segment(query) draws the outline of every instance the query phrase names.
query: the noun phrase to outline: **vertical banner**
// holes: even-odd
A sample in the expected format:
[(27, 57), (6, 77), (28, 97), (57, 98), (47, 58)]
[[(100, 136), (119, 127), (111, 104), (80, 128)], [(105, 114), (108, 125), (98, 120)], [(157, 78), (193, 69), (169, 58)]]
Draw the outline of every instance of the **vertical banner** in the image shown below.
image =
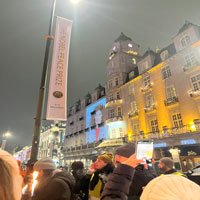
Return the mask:
[(53, 52), (51, 68), (48, 97), (47, 110), (46, 119), (49, 120), (57, 120), (66, 121), (67, 108), (67, 83), (68, 65), (68, 61), (69, 49), (71, 33), (72, 25), (72, 21), (66, 19), (61, 17), (57, 17), (56, 22), (56, 30), (55, 35)]

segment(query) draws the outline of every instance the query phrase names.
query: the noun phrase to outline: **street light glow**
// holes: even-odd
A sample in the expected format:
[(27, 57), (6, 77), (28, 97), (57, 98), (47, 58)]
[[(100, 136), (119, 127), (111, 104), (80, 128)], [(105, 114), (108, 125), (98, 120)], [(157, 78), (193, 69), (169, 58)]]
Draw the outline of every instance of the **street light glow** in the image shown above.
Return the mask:
[(5, 133), (4, 134), (5, 137), (10, 137), (11, 135), (11, 133), (9, 132), (7, 132)]
[(71, 0), (71, 3), (76, 4), (80, 3), (80, 0)]

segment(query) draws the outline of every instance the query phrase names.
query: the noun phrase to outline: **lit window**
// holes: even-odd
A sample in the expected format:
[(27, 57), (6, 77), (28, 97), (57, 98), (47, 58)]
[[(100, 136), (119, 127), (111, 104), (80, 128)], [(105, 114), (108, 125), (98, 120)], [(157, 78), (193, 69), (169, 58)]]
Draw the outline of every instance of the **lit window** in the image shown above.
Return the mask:
[(156, 120), (152, 120), (151, 122), (150, 120), (151, 131), (154, 132), (159, 132), (158, 123), (158, 121)]
[(132, 58), (132, 63), (135, 64), (136, 64), (136, 59), (134, 58)]
[(131, 110), (132, 112), (136, 112), (137, 110), (137, 106), (136, 101), (132, 101), (130, 104), (131, 106)]
[(196, 75), (191, 77), (191, 80), (194, 91), (196, 91), (200, 90), (200, 74), (198, 74)]
[(129, 88), (129, 95), (132, 95), (133, 93), (133, 96), (135, 92), (134, 85), (130, 85)]
[(110, 109), (112, 110), (109, 110), (109, 118), (114, 118), (115, 112), (114, 114), (114, 109)]
[(171, 98), (176, 97), (176, 92), (174, 86), (169, 86), (171, 87), (167, 87), (166, 90), (166, 95), (167, 99)]
[(181, 113), (176, 113), (178, 114), (173, 114), (172, 116), (173, 126), (176, 128), (182, 128), (183, 127), (182, 116), (181, 118)]
[(134, 46), (130, 43), (129, 42), (128, 47), (132, 48)]
[(115, 46), (111, 49), (116, 52), (117, 50), (116, 46)]
[(164, 51), (160, 54), (160, 56), (162, 61), (163, 61), (168, 58), (168, 51), (166, 50)]
[(144, 81), (144, 86), (150, 86), (151, 85), (150, 80), (150, 76), (146, 76), (145, 78), (144, 76), (143, 83)]
[(171, 73), (170, 68), (171, 67), (167, 66), (162, 69), (163, 79), (165, 79), (171, 76)]
[(132, 123), (133, 134), (136, 136), (138, 135), (139, 137), (140, 131), (139, 124), (135, 122), (136, 123)]
[(152, 94), (150, 94), (146, 96), (146, 107), (151, 107), (154, 103), (154, 102)]
[(117, 108), (118, 116), (119, 117), (123, 116), (122, 115), (121, 111), (121, 107), (119, 107)]
[(122, 137), (124, 136), (123, 128), (119, 128), (119, 132), (121, 138)]

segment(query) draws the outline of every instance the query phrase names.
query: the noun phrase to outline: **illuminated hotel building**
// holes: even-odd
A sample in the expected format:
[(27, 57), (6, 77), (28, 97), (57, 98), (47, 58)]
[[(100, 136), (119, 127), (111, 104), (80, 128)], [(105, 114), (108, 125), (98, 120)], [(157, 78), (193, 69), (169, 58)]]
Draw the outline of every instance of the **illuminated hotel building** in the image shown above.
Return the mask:
[[(81, 148), (80, 145), (86, 145), (100, 143), (104, 137), (104, 144), (107, 139), (124, 138), (128, 141), (133, 141), (147, 139), (153, 139), (155, 144), (155, 152), (157, 160), (163, 156), (171, 156), (172, 149), (176, 148), (180, 150), (180, 157), (178, 157), (181, 169), (185, 171), (200, 162), (200, 139), (199, 135), (200, 129), (200, 27), (186, 21), (173, 40), (171, 44), (164, 48), (155, 52), (149, 49), (145, 52), (143, 56), (139, 56), (139, 46), (128, 37), (122, 33), (115, 41), (110, 50), (107, 65), (107, 80), (105, 86), (105, 107), (102, 107), (101, 120), (97, 123), (94, 116), (99, 111), (95, 105), (99, 98), (90, 97), (91, 101), (91, 105), (94, 104), (93, 108), (85, 103), (89, 100), (84, 99), (71, 108), (68, 116), (66, 138), (65, 145), (67, 145), (66, 152), (68, 148)], [(88, 139), (96, 136), (96, 129), (103, 122), (103, 134), (98, 138)], [(74, 160), (78, 158), (78, 153), (72, 153), (71, 149), (69, 151)], [(80, 105), (82, 109), (76, 114), (77, 105)], [(81, 126), (80, 118), (83, 118)], [(91, 120), (87, 121), (88, 115)], [(68, 158), (67, 152), (64, 157)], [(81, 130), (84, 134), (81, 137)], [(94, 132), (91, 131), (94, 126)], [(95, 149), (94, 153), (98, 153)]]

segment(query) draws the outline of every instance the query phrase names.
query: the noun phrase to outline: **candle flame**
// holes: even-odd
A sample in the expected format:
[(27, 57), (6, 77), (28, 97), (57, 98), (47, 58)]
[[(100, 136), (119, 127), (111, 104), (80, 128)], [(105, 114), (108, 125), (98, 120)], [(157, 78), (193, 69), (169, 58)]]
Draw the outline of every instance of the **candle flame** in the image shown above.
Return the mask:
[(39, 172), (35, 171), (33, 173), (33, 180), (32, 189), (32, 193), (31, 193), (33, 197), (34, 191), (34, 190), (38, 182), (36, 179), (38, 175), (38, 173)]

